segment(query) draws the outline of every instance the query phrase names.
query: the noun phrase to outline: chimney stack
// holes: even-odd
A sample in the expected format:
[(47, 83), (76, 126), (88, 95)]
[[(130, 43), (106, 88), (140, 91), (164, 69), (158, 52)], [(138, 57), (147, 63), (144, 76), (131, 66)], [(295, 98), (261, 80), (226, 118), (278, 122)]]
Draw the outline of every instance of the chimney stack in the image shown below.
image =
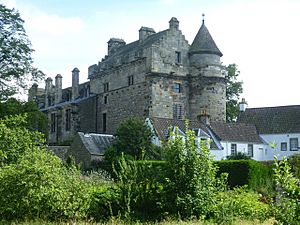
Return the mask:
[(180, 29), (179, 28), (179, 22), (176, 17), (172, 17), (170, 21), (169, 22), (169, 29), (173, 31), (176, 30)]
[(116, 38), (112, 38), (107, 42), (108, 44), (108, 55), (110, 55), (114, 53), (117, 49), (127, 44), (126, 43), (123, 39)]
[(59, 74), (57, 74), (55, 78), (55, 104), (57, 104), (61, 102), (62, 100), (62, 76)]
[(79, 69), (75, 67), (72, 71), (72, 100), (74, 100), (78, 98), (79, 94), (79, 71), (80, 73)]
[(139, 31), (139, 40), (142, 41), (144, 40), (149, 36), (155, 33), (154, 29), (147, 27), (142, 26)]
[(51, 106), (52, 102), (51, 100), (52, 86), (53, 86), (52, 82), (52, 78), (50, 77), (48, 77), (45, 82), (46, 83), (45, 90), (45, 107)]
[(239, 104), (240, 113), (241, 112), (245, 112), (246, 109), (248, 104), (247, 103), (245, 100), (245, 98), (242, 98), (242, 100)]
[(206, 125), (210, 125), (210, 117), (209, 113), (205, 110), (203, 110), (199, 116), (198, 114), (198, 120)]

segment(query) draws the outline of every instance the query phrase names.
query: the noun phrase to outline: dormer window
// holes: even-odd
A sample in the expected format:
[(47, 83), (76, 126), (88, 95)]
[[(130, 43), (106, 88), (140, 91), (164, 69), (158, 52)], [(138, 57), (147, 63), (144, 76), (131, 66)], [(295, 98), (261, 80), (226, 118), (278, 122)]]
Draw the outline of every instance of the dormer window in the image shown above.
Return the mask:
[(177, 51), (175, 51), (175, 62), (176, 64), (180, 64), (181, 62), (181, 52)]

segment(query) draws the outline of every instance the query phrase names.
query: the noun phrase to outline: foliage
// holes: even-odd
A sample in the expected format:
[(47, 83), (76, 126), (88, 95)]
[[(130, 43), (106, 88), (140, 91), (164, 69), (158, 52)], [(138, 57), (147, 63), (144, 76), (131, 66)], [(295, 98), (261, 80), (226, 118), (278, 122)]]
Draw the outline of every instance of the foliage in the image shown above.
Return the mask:
[(272, 172), (271, 168), (264, 165), (259, 162), (252, 160), (224, 160), (220, 161), (216, 161), (215, 164), (219, 167), (218, 174), (219, 175), (223, 173), (228, 173), (228, 184), (231, 188), (239, 186), (247, 185), (251, 189), (255, 191), (260, 190), (267, 188), (266, 192), (272, 192), (273, 189)]
[(213, 206), (212, 215), (213, 221), (215, 221), (219, 224), (224, 224), (233, 223), (235, 220), (240, 219), (253, 220), (257, 219), (261, 221), (266, 220), (269, 216), (269, 207), (267, 204), (260, 202), (260, 196), (256, 192), (250, 191), (245, 188), (235, 188), (235, 189), (228, 191), (218, 193), (216, 202)]
[(59, 158), (42, 148), (36, 147), (32, 147), (31, 151), (27, 151), (19, 158), (18, 163), (14, 163), (0, 167), (0, 217), (7, 220), (24, 219), (30, 219), (39, 218), (55, 220), (60, 219), (70, 219), (85, 218), (86, 213), (89, 203), (88, 185), (80, 179), (79, 171), (74, 167), (66, 168)]
[(44, 141), (43, 136), (41, 133), (34, 131), (29, 131), (26, 127), (26, 117), (21, 115), (15, 115), (17, 116), (12, 116), (4, 118), (5, 119), (0, 119), (0, 147), (2, 154), (6, 157), (2, 157), (2, 161), (4, 164), (15, 163), (17, 162), (21, 155), (28, 151), (30, 151), (34, 148), (44, 145)]
[(117, 181), (117, 185), (120, 191), (120, 215), (127, 219), (132, 218), (137, 218), (142, 220), (147, 219), (159, 219), (161, 216), (161, 198), (162, 188), (161, 181), (164, 175), (163, 170), (165, 163), (156, 161), (138, 161), (126, 159), (123, 153), (118, 161), (113, 164), (114, 171), (116, 175)]
[(237, 152), (237, 154), (227, 156), (227, 159), (230, 160), (248, 160), (252, 158), (248, 155), (242, 152)]
[(0, 4), (0, 52), (1, 50), (0, 59), (0, 101), (7, 99), (7, 97), (11, 96), (17, 93), (20, 89), (26, 88), (28, 81), (32, 80), (36, 81), (43, 76), (42, 72), (32, 66), (33, 60), (31, 56), (33, 49), (31, 48), (31, 44), (26, 34), (25, 30), (23, 26), (24, 21), (21, 18), (19, 13), (14, 9), (7, 9), (4, 5)]
[(300, 154), (295, 154), (291, 156), (288, 159), (288, 161), (291, 166), (292, 171), (295, 176), (299, 179), (300, 179)]
[(280, 161), (276, 155), (274, 163), (275, 164), (274, 173), (275, 180), (279, 193), (277, 197), (277, 201), (274, 205), (274, 217), (283, 224), (295, 225), (300, 223), (300, 180), (294, 176), (291, 170), (291, 167), (286, 158), (284, 156)]
[(227, 70), (226, 81), (227, 79), (226, 88), (226, 120), (229, 122), (235, 121), (239, 113), (239, 97), (243, 90), (242, 86), (243, 82), (237, 80), (240, 73), (238, 69), (236, 64), (231, 64), (227, 66)]
[(202, 142), (200, 150), (195, 141), (195, 133), (190, 130), (186, 130), (186, 135), (184, 141), (182, 136), (180, 136), (177, 129), (177, 133), (171, 133), (171, 137), (165, 149), (166, 169), (166, 178), (164, 186), (164, 203), (166, 211), (174, 215), (178, 215), (182, 218), (189, 218), (193, 217), (204, 218), (208, 213), (215, 202), (215, 197), (217, 189), (216, 186), (217, 182), (216, 175), (216, 167), (213, 163), (212, 158), (206, 144)]
[(36, 103), (32, 101), (27, 102), (23, 102), (18, 100), (14, 98), (9, 98), (8, 100), (4, 102), (0, 102), (0, 118), (5, 118), (3, 117), (12, 115), (21, 114), (27, 114), (25, 127), (30, 130), (35, 131), (35, 130), (39, 131), (43, 133), (47, 136), (48, 128), (48, 120), (46, 115), (39, 110)]
[(119, 188), (113, 185), (109, 185), (105, 184), (107, 185), (94, 185), (93, 190), (91, 194), (91, 203), (88, 212), (88, 217), (90, 217), (97, 221), (101, 221), (108, 220), (113, 216), (117, 216), (121, 209), (121, 197)]
[(121, 123), (117, 129), (115, 142), (114, 142), (112, 147), (106, 151), (105, 159), (112, 161), (120, 156), (122, 152), (126, 155), (128, 155), (138, 160), (146, 158), (149, 159), (157, 157), (155, 151), (155, 147), (152, 142), (152, 133), (149, 127), (145, 123), (142, 119), (138, 118), (131, 118)]

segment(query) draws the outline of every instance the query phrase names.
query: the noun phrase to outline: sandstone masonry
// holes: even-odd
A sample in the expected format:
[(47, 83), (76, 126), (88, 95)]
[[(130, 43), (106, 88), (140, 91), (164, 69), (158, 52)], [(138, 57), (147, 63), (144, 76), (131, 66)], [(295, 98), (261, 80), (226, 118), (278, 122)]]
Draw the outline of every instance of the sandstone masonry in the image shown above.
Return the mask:
[(211, 121), (225, 121), (226, 106), (225, 97), (226, 92), (225, 79), (226, 69), (220, 64), (220, 58), (222, 54), (216, 45), (203, 22), (192, 44), (190, 46), (179, 28), (179, 21), (173, 17), (169, 22), (169, 29), (156, 33), (153, 28), (141, 27), (139, 31), (139, 40), (128, 44), (122, 39), (112, 38), (108, 41), (108, 53), (99, 63), (92, 65), (88, 68), (88, 74), (89, 82), (79, 84), (79, 70), (75, 67), (72, 72), (72, 87), (62, 89), (62, 76), (57, 74), (54, 85), (51, 78), (47, 78), (45, 89), (38, 88), (35, 84), (30, 90), (29, 99), (37, 101), (41, 109), (49, 116), (49, 143), (59, 143), (71, 139), (77, 131), (86, 132), (105, 133), (114, 134), (119, 123), (130, 117), (155, 118), (153, 117), (197, 120), (204, 120), (209, 117)]

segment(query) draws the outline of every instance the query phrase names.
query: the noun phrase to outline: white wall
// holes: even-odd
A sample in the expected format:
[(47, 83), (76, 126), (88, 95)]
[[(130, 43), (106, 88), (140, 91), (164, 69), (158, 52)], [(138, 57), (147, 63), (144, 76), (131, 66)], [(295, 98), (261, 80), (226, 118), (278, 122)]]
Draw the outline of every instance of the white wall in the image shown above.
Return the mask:
[(221, 145), (223, 146), (223, 150), (211, 150), (211, 151), (214, 156), (215, 160), (220, 160), (228, 158), (226, 157), (230, 155), (231, 155), (231, 144), (236, 144), (237, 146), (237, 152), (241, 152), (247, 154), (248, 154), (248, 144), (253, 144), (253, 155), (252, 159), (260, 161), (265, 160), (263, 159), (264, 153), (263, 149), (264, 151), (265, 145), (263, 144), (252, 143), (234, 142), (222, 142), (221, 140)]
[[(295, 133), (291, 134), (260, 134), (260, 137), (264, 140), (266, 144), (264, 149), (265, 153), (263, 160), (273, 160), (275, 154), (281, 156), (287, 156), (287, 157), (297, 153), (300, 154), (300, 150), (298, 148), (298, 151), (290, 151), (290, 138), (298, 138), (298, 147), (300, 144), (300, 133)], [(287, 144), (287, 151), (281, 151), (281, 142), (286, 142)], [(277, 145), (275, 149), (272, 149), (269, 145), (269, 143), (276, 143)]]

